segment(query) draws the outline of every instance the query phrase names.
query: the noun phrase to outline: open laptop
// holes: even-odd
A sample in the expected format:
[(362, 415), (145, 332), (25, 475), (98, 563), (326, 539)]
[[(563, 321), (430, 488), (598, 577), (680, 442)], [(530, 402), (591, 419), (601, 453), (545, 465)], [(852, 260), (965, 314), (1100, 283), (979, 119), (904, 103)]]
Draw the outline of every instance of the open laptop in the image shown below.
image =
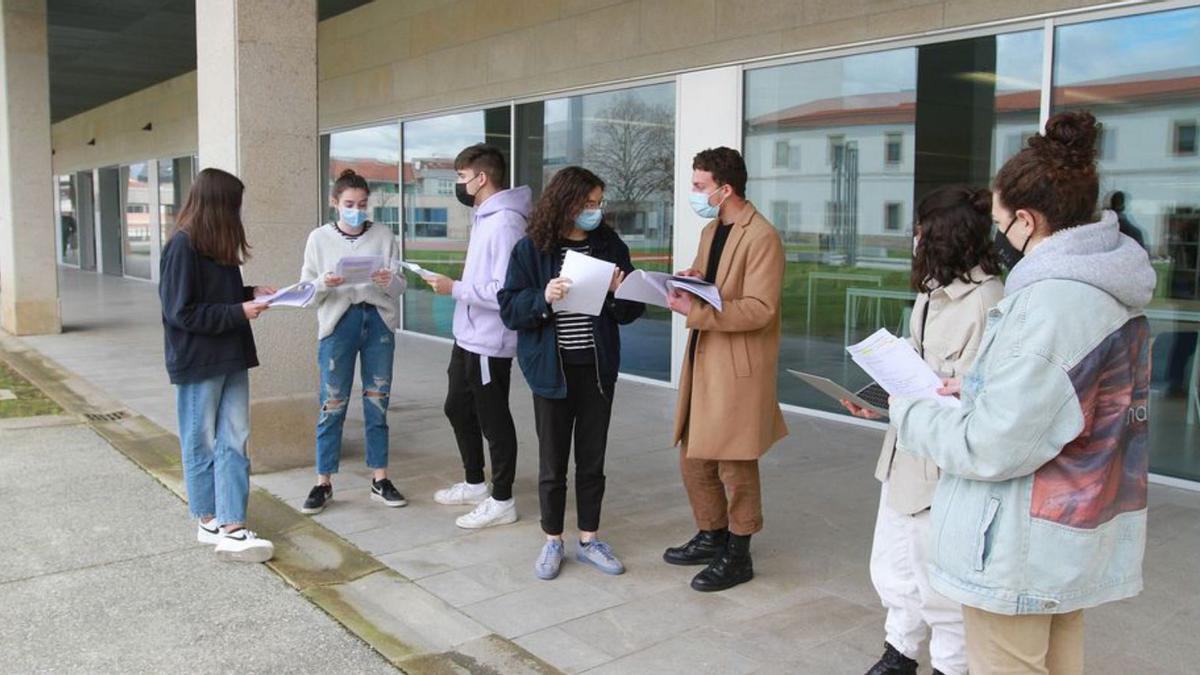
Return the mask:
[(868, 409), (880, 415), (887, 416), (889, 408), (888, 400), (889, 394), (879, 385), (873, 382), (856, 391), (852, 392), (841, 385), (825, 377), (789, 369), (787, 372), (834, 399), (839, 401), (846, 400), (860, 407)]

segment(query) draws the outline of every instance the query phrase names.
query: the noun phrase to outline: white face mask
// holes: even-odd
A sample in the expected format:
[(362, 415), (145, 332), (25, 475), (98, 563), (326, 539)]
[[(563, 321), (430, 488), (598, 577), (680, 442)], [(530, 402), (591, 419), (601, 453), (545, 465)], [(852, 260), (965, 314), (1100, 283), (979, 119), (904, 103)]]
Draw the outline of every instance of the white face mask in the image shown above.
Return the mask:
[(918, 235), (913, 237), (912, 252), (914, 257), (916, 257), (919, 246), (920, 240), (920, 236)]

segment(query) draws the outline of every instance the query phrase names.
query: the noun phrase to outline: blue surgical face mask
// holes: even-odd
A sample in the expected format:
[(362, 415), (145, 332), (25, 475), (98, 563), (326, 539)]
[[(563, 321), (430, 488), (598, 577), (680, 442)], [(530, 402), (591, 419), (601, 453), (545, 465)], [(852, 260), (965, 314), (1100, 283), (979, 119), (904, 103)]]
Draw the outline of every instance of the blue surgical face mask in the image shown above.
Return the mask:
[(360, 229), (367, 220), (367, 214), (365, 210), (351, 207), (339, 207), (339, 214), (341, 222), (351, 229)]
[(700, 192), (693, 192), (689, 194), (689, 202), (696, 214), (703, 218), (711, 219), (717, 217), (719, 210), (721, 204), (724, 200), (716, 205), (710, 204), (709, 201), (711, 194)]
[(602, 217), (602, 209), (585, 209), (575, 218), (575, 224), (581, 229), (588, 232), (595, 230), (600, 224)]

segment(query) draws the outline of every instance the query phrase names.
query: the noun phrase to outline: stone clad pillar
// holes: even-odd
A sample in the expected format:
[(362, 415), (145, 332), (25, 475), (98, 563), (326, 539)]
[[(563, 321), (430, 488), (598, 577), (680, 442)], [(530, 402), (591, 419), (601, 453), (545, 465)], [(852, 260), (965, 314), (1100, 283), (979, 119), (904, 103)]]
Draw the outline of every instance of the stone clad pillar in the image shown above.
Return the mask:
[(51, 162), (51, 150), (46, 0), (0, 0), (0, 327), (11, 334), (27, 335), (61, 332), (55, 240), (54, 189)]
[[(319, 211), (317, 99), (316, 0), (196, 0), (199, 166), (220, 168), (238, 176), (246, 185), (242, 214), (252, 255), (242, 271), (247, 284), (284, 286), (299, 279), (305, 241)], [(252, 470), (260, 472), (313, 464), (318, 382), (316, 363), (317, 330), (315, 312), (274, 308), (253, 323), (261, 366), (251, 371)]]

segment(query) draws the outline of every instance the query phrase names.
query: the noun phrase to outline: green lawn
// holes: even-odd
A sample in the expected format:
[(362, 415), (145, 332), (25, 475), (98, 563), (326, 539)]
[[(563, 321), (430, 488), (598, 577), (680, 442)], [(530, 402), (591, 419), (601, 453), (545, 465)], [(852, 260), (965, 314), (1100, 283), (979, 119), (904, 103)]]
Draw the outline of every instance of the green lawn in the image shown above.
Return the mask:
[(58, 414), (62, 412), (61, 408), (47, 397), (39, 390), (4, 364), (0, 362), (0, 389), (10, 391), (16, 395), (16, 400), (0, 400), (0, 418), (11, 418)]
[[(879, 270), (830, 265), (814, 262), (793, 262), (787, 264), (784, 283), (783, 316), (785, 333), (796, 335), (805, 334), (839, 339), (843, 336), (846, 289), (854, 285), (875, 285), (851, 281), (822, 281), (814, 285), (812, 325), (807, 326), (808, 292), (808, 277), (814, 272), (830, 272), (877, 276), (882, 277), (882, 288), (894, 290), (908, 290), (909, 274), (907, 270)], [(456, 278), (461, 276), (465, 252), (449, 250), (416, 250), (409, 253), (409, 259), (420, 263), (423, 267)], [(637, 267), (651, 271), (672, 272), (668, 249), (638, 249), (631, 251)], [(905, 302), (898, 300), (883, 300), (881, 306), (881, 322), (894, 330), (900, 323)], [(649, 307), (646, 313), (647, 318), (667, 319), (671, 314), (666, 308)], [(406, 273), (411, 288), (423, 289), (428, 287), (420, 278), (411, 273)], [(788, 251), (812, 251), (816, 247), (789, 245)], [(860, 303), (863, 312), (867, 311), (867, 303)], [(648, 261), (644, 258), (658, 258)]]

